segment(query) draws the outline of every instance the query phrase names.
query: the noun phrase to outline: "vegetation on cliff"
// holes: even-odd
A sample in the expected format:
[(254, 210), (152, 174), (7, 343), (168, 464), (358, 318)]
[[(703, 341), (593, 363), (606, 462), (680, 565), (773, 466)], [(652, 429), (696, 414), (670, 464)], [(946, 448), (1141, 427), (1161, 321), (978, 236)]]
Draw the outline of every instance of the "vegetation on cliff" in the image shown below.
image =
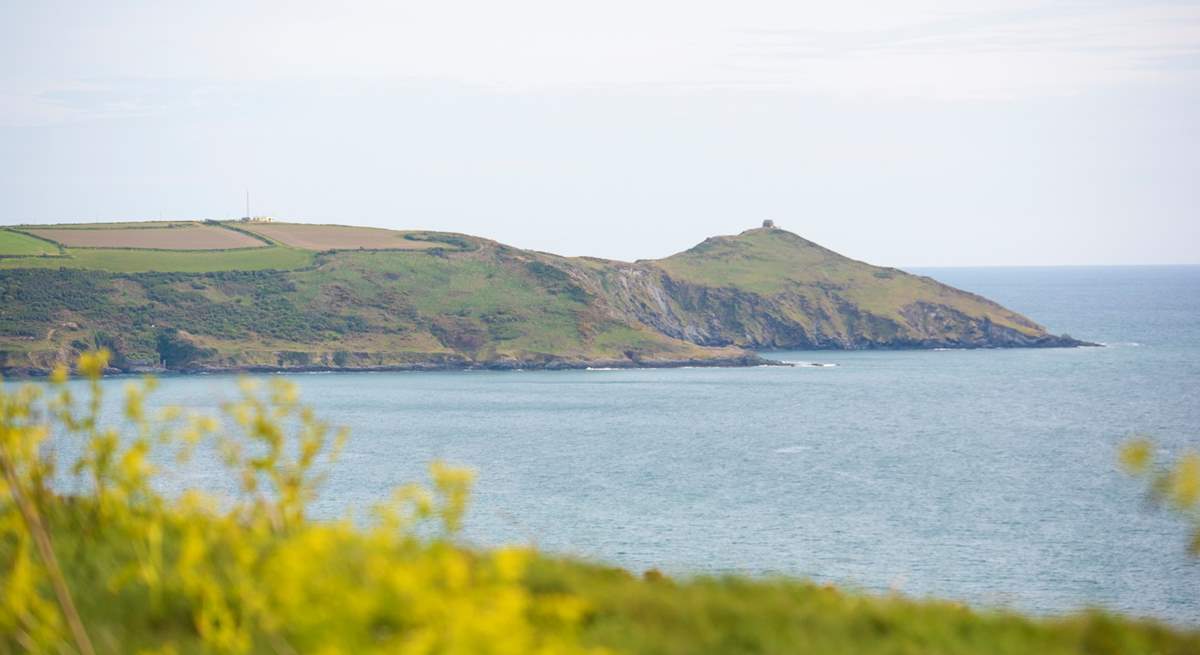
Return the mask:
[[(710, 240), (667, 259), (631, 263), (559, 256), (520, 249), (465, 235), (280, 224), (259, 227), (211, 222), (202, 227), (260, 239), (257, 247), (220, 250), (56, 247), (56, 253), (28, 254), (34, 237), (10, 229), (12, 253), (0, 260), (0, 371), (44, 372), (92, 346), (110, 347), (115, 367), (130, 371), (163, 366), (173, 370), (297, 368), (370, 368), (616, 366), (690, 364), (734, 364), (758, 361), (747, 349), (1063, 346), (1079, 342), (1051, 335), (1030, 320), (985, 299), (918, 276), (850, 260), (781, 229), (765, 228)], [(151, 225), (119, 231), (161, 245), (193, 228)], [(61, 226), (49, 234), (105, 231)], [(373, 242), (375, 246), (316, 248)]]
[[(1200, 634), (1096, 612), (1038, 620), (1007, 612), (977, 611), (955, 603), (858, 594), (800, 581), (715, 578), (672, 580), (651, 570), (639, 578), (617, 569), (549, 557), (529, 548), (472, 549), (455, 542), (472, 479), (468, 472), (434, 464), (431, 487), (406, 485), (359, 520), (313, 521), (307, 512), (346, 435), (319, 421), (285, 381), (243, 384), (244, 397), (225, 406), (222, 419), (146, 409), (153, 381), (127, 385), (122, 417), (100, 417), (99, 379), (107, 353), (88, 353), (76, 367), (90, 379), (90, 397), (79, 397), (63, 366), (54, 371), (51, 386), (0, 387), (0, 653), (565, 653), (1000, 653), (1181, 654), (1200, 651)], [(223, 460), (229, 478), (208, 487), (230, 490), (220, 498), (171, 480), (164, 496), (163, 477), (193, 456)]]

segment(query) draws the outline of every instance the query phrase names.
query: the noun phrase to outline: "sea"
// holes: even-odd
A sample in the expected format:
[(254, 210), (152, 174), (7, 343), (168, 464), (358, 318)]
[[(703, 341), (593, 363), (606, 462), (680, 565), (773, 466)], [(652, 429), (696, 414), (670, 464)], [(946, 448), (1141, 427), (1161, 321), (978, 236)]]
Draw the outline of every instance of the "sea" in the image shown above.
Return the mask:
[[(1200, 445), (1200, 267), (928, 268), (915, 271), (998, 301), (1059, 332), (1104, 345), (1096, 348), (763, 353), (792, 367), (548, 371), (288, 374), (321, 418), (350, 428), (351, 438), (312, 509), (320, 517), (364, 516), (398, 484), (427, 479), (427, 465), (435, 459), (473, 468), (478, 474), (462, 539), (477, 545), (521, 544), (639, 572), (653, 567), (674, 576), (739, 574), (759, 577), (792, 576), (874, 593), (942, 598), (1048, 616), (1097, 607), (1181, 625), (1200, 626), (1200, 559), (1187, 556), (1188, 526), (1180, 516), (1149, 504), (1144, 482), (1128, 477), (1117, 464), (1118, 448), (1136, 434), (1152, 437), (1162, 458)], [(210, 411), (237, 394), (234, 375), (164, 377), (153, 402)], [(215, 457), (201, 458), (173, 484), (221, 489), (232, 484)], [(128, 379), (105, 380), (115, 397)]]

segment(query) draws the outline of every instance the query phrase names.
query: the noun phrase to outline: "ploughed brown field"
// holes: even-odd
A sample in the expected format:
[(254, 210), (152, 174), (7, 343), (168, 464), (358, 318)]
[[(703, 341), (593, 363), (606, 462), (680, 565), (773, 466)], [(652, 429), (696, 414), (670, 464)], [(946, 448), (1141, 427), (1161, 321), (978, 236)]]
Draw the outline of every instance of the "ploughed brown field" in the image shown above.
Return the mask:
[(71, 228), (24, 228), (24, 232), (71, 247), (122, 248), (138, 248), (180, 250), (210, 250), (264, 247), (265, 243), (247, 234), (217, 226), (198, 224), (184, 224), (173, 227), (113, 228), (82, 229), (77, 227)]
[(330, 225), (273, 223), (262, 223), (238, 226), (285, 245), (297, 248), (312, 250), (353, 249), (411, 249), (415, 250), (444, 247), (444, 244), (406, 239), (403, 232), (378, 228)]

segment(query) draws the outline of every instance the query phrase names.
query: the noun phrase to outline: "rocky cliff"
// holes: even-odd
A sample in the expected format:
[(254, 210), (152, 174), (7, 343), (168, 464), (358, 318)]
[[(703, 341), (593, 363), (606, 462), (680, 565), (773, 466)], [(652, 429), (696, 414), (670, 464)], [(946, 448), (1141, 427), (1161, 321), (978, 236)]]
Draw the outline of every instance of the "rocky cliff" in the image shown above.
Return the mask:
[(753, 349), (974, 348), (1005, 347), (1069, 347), (1083, 344), (1071, 337), (1053, 335), (1029, 319), (977, 295), (895, 269), (877, 267), (846, 258), (781, 229), (763, 228), (728, 237), (715, 237), (686, 252), (667, 259), (575, 268), (574, 279), (604, 302), (615, 317), (649, 326), (663, 335), (705, 346), (735, 346)]

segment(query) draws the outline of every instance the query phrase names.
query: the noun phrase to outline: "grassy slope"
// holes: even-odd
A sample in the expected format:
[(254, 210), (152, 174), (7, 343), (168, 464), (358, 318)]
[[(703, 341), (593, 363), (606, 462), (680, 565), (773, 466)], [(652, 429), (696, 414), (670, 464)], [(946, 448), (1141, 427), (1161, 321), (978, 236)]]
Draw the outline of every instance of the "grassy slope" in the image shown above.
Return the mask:
[[(465, 353), (477, 361), (555, 355), (570, 358), (621, 358), (623, 349), (638, 348), (687, 356), (699, 350), (689, 344), (677, 343), (649, 331), (618, 324), (594, 313), (586, 298), (560, 281), (542, 279), (522, 262), (498, 255), (491, 247), (472, 252), (441, 257), (422, 253), (361, 252), (349, 251), (326, 257), (315, 267), (290, 275), (297, 289), (290, 296), (296, 305), (322, 307), (335, 312), (353, 312), (367, 320), (369, 337), (360, 342), (369, 347), (403, 342), (400, 349), (424, 349), (428, 352)], [(347, 343), (351, 346), (356, 342), (352, 335)]]
[(714, 237), (687, 251), (651, 263), (679, 279), (714, 287), (733, 286), (767, 296), (788, 292), (808, 293), (817, 288), (835, 289), (862, 309), (886, 318), (899, 318), (901, 308), (917, 300), (936, 301), (973, 316), (987, 316), (995, 323), (1029, 334), (1036, 334), (1041, 328), (1027, 319), (990, 301), (952, 288), (925, 277), (911, 275), (895, 269), (878, 267), (847, 258), (784, 230), (759, 228), (746, 231), (736, 236)]
[[(737, 351), (705, 349), (661, 335), (643, 326), (621, 323), (597, 311), (590, 298), (558, 272), (521, 252), (473, 239), (470, 251), (346, 251), (320, 254), (278, 247), (210, 253), (70, 249), (71, 257), (36, 262), (52, 269), (64, 264), (113, 271), (119, 275), (84, 275), (61, 272), (14, 271), (0, 281), (0, 297), (16, 310), (0, 318), (0, 351), (9, 352), (8, 366), (42, 366), (72, 343), (93, 345), (98, 335), (132, 361), (158, 362), (157, 329), (167, 326), (186, 330), (196, 346), (214, 351), (195, 361), (218, 366), (275, 366), (282, 365), (393, 366), (445, 358), (482, 362), (567, 360), (572, 361), (624, 360), (631, 350), (642, 359), (735, 356)], [(274, 264), (269, 255), (284, 258), (279, 268), (304, 265), (290, 270), (253, 272), (245, 270)], [(193, 275), (129, 273), (170, 267)], [(80, 259), (81, 255), (97, 257), (102, 267)]]
[(292, 269), (309, 265), (312, 260), (312, 252), (281, 247), (265, 247), (206, 251), (177, 251), (138, 249), (94, 248), (69, 248), (64, 250), (65, 257), (0, 258), (0, 269), (35, 268), (72, 268), (124, 273), (155, 271), (196, 273), (219, 271), (279, 269)]

